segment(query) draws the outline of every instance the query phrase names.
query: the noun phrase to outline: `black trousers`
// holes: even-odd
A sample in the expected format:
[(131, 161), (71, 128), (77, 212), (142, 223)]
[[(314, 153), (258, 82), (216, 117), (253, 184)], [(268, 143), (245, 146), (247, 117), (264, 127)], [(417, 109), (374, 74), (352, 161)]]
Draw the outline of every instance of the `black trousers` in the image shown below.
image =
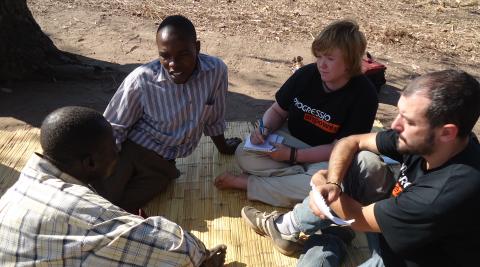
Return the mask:
[(97, 182), (92, 185), (99, 194), (113, 203), (131, 213), (137, 214), (139, 209), (151, 200), (159, 193), (165, 190), (172, 180), (178, 178), (180, 174), (179, 170), (175, 167), (175, 160), (166, 160), (155, 152), (147, 149), (129, 140), (123, 143), (116, 168), (112, 176)]

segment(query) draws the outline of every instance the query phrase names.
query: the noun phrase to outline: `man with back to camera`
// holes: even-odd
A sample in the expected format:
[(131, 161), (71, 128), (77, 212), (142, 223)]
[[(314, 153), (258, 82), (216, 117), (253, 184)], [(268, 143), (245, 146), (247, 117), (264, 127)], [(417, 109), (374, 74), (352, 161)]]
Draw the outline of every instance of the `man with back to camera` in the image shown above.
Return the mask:
[(220, 153), (233, 154), (241, 140), (237, 138), (225, 138), (223, 134), (225, 130), (225, 99), (228, 87), (227, 67), (220, 59), (200, 53), (200, 42), (197, 38), (194, 26), (191, 21), (180, 15), (166, 17), (158, 27), (156, 38), (160, 58), (139, 67), (129, 74), (117, 91), (104, 112), (104, 116), (112, 125), (117, 145), (121, 147), (119, 163), (113, 175), (95, 186), (101, 195), (128, 211), (134, 213), (157, 194), (165, 189), (172, 179), (177, 178), (180, 174), (175, 165), (175, 158), (189, 156), (198, 144), (203, 133), (211, 138)]
[(88, 108), (80, 107), (64, 107), (54, 111), (47, 116), (41, 126), (40, 141), (43, 152), (32, 156), (22, 171), (18, 181), (0, 198), (0, 266), (18, 265), (109, 266), (223, 266), (227, 246), (221, 245), (209, 251), (201, 241), (174, 223), (162, 217), (157, 216), (144, 219), (129, 213), (114, 205), (91, 190), (88, 184), (107, 176), (111, 175), (118, 158), (111, 126), (100, 113)]

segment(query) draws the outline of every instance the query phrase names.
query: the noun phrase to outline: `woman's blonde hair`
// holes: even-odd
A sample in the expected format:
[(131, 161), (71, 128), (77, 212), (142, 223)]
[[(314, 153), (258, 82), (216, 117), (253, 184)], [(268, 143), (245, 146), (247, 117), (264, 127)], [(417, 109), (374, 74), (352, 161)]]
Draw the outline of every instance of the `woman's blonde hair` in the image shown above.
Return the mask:
[(353, 20), (345, 19), (341, 20), (335, 21), (326, 26), (314, 40), (311, 47), (313, 55), (317, 57), (321, 53), (328, 52), (336, 48), (340, 49), (343, 55), (345, 64), (347, 65), (349, 74), (352, 76), (357, 75), (361, 73), (361, 60), (365, 53), (367, 41), (364, 34), (359, 29), (359, 25)]

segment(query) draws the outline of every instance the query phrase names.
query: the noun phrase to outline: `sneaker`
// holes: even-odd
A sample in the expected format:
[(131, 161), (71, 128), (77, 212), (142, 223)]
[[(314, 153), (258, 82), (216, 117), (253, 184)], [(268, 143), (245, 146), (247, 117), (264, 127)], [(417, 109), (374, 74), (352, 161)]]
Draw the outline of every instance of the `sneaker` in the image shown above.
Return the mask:
[(281, 214), (276, 211), (270, 213), (262, 212), (252, 207), (242, 207), (241, 213), (242, 217), (247, 224), (258, 234), (262, 236), (266, 236), (272, 240), (275, 249), (277, 249), (281, 253), (287, 256), (291, 256), (297, 254), (302, 251), (303, 245), (299, 243), (299, 239), (298, 235), (285, 235), (279, 232), (274, 222)]

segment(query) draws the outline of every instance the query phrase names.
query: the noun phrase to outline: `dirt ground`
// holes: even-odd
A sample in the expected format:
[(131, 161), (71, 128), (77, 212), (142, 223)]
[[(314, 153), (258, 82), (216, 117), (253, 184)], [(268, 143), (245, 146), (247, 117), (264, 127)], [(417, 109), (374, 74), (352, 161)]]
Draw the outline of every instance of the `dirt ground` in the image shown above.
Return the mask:
[[(387, 85), (380, 93), (381, 105), (376, 117), (387, 127), (395, 116), (395, 104), (400, 90), (410, 79), (426, 72), (448, 68), (460, 68), (479, 78), (480, 42), (480, 1), (415, 1), (411, 0), (393, 1), (386, 0), (358, 1), (344, 0), (334, 1), (312, 0), (200, 0), (178, 1), (152, 0), (29, 0), (28, 4), (37, 22), (60, 49), (72, 53), (85, 62), (97, 65), (107, 70), (107, 75), (97, 78), (79, 77), (73, 81), (31, 82), (12, 82), (0, 85), (0, 128), (14, 128), (25, 123), (37, 127), (45, 115), (54, 109), (66, 105), (78, 105), (91, 107), (102, 111), (126, 74), (141, 64), (156, 58), (155, 33), (158, 22), (167, 15), (182, 14), (190, 18), (196, 26), (203, 52), (222, 58), (229, 68), (230, 89), (228, 100), (227, 121), (252, 120), (259, 117), (272, 102), (275, 93), (291, 73), (291, 59), (295, 56), (303, 56), (305, 64), (314, 61), (309, 48), (313, 38), (327, 23), (340, 18), (352, 18), (358, 21), (368, 40), (368, 50), (380, 61), (387, 65)], [(476, 133), (480, 129), (477, 122)]]

